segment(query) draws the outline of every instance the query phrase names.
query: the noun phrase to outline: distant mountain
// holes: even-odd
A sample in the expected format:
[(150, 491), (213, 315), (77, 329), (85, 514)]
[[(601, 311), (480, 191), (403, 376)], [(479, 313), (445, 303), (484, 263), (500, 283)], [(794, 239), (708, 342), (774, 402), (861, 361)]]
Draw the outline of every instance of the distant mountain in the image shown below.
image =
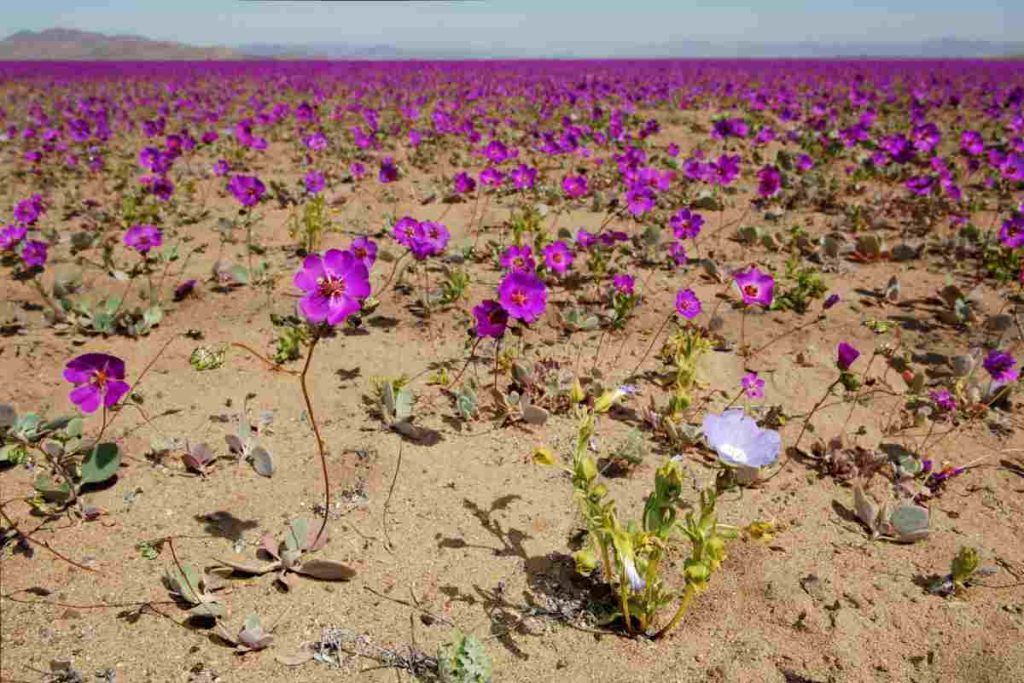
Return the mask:
[(37, 32), (29, 31), (20, 31), (0, 41), (0, 60), (34, 61), (39, 60), (53, 61), (68, 60), (211, 60), (244, 58), (243, 54), (231, 49), (222, 47), (202, 48), (175, 42), (152, 40), (141, 36), (123, 35), (108, 35), (71, 29), (53, 28)]

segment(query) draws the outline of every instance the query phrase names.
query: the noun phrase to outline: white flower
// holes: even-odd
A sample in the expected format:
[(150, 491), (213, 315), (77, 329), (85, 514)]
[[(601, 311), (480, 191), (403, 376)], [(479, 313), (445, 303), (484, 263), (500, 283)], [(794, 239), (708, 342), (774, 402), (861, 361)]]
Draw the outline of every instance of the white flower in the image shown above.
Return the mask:
[(627, 577), (631, 585), (632, 591), (635, 593), (641, 592), (646, 587), (646, 583), (643, 578), (639, 575), (632, 557), (625, 557), (623, 560), (623, 567)]
[(771, 464), (778, 458), (781, 447), (781, 437), (777, 431), (759, 428), (753, 419), (745, 415), (742, 409), (730, 409), (720, 415), (708, 414), (703, 421), (702, 430), (709, 446), (715, 450), (721, 460), (727, 465), (735, 467), (762, 468)]

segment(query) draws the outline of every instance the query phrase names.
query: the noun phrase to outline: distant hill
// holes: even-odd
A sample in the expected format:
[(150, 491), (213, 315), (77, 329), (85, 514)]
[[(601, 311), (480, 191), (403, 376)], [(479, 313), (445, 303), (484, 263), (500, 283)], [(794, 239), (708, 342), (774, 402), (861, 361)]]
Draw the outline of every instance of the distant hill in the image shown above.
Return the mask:
[(124, 35), (108, 35), (71, 29), (53, 28), (36, 32), (30, 31), (20, 31), (0, 41), (0, 60), (16, 61), (111, 60), (137, 61), (142, 60), (210, 60), (245, 58), (243, 54), (231, 49), (222, 47), (197, 47), (175, 42), (151, 40), (140, 36)]

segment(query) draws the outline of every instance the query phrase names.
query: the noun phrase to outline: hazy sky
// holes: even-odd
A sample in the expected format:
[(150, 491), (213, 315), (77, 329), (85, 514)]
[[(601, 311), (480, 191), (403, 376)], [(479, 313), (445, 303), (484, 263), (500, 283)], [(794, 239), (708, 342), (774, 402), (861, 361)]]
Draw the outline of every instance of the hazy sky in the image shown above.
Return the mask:
[(762, 43), (805, 41), (909, 42), (942, 37), (1019, 41), (1024, 35), (1024, 0), (683, 0), (468, 0), (449, 2), (377, 2), (297, 0), (287, 1), (245, 0), (4, 0), (0, 21), (0, 34), (56, 26), (106, 32), (129, 33), (198, 44), (291, 43), (340, 42), (424, 46), (498, 46), (540, 48), (550, 44), (597, 43), (642, 44), (684, 40), (738, 40)]

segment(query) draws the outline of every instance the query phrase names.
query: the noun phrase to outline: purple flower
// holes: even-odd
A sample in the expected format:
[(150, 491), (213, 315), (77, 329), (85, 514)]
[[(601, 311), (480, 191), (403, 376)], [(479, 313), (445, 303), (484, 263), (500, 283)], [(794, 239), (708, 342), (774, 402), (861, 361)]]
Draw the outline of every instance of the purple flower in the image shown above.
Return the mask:
[(614, 275), (612, 278), (612, 286), (617, 293), (625, 295), (633, 295), (635, 288), (635, 279), (628, 274), (620, 273)]
[(685, 247), (681, 242), (673, 241), (669, 247), (669, 256), (677, 266), (685, 266), (688, 261), (688, 255)]
[(1024, 247), (1024, 215), (1014, 215), (1004, 221), (1001, 226), (999, 233), (999, 239), (1002, 244), (1008, 248), (1014, 249)]
[(533, 256), (532, 249), (528, 246), (521, 246), (511, 245), (505, 250), (500, 259), (500, 265), (505, 269), (511, 271), (534, 271), (536, 264)]
[(984, 153), (985, 147), (983, 137), (978, 131), (972, 130), (964, 130), (961, 135), (960, 146), (961, 151), (970, 156), (978, 156)]
[(9, 225), (0, 230), (0, 251), (13, 251), (18, 244), (27, 236), (27, 227), (16, 225)]
[(484, 148), (484, 154), (493, 164), (501, 164), (511, 156), (506, 145), (498, 140), (493, 140)]
[(741, 157), (738, 155), (727, 155), (723, 154), (715, 161), (710, 163), (710, 182), (715, 185), (726, 186), (730, 185), (739, 175)]
[(776, 460), (781, 449), (781, 437), (777, 431), (759, 428), (755, 420), (745, 415), (743, 409), (730, 409), (719, 415), (711, 414), (706, 415), (702, 424), (702, 431), (708, 444), (725, 464), (734, 467), (760, 468), (771, 464)]
[(1001, 386), (1017, 381), (1020, 372), (1016, 369), (1017, 361), (1010, 353), (994, 349), (988, 353), (983, 362), (983, 366), (990, 375), (995, 385)]
[(590, 249), (597, 241), (597, 237), (592, 233), (581, 227), (577, 232), (575, 239), (577, 246), (585, 250)]
[(561, 275), (568, 271), (571, 266), (574, 259), (572, 252), (563, 241), (556, 241), (544, 247), (542, 251), (545, 265), (551, 271)]
[(741, 295), (744, 306), (757, 305), (767, 308), (773, 303), (774, 279), (771, 275), (760, 270), (756, 266), (752, 266), (745, 271), (737, 272), (734, 276), (734, 281)]
[(588, 182), (586, 177), (582, 175), (570, 175), (563, 178), (562, 185), (563, 190), (568, 197), (573, 198), (579, 198), (587, 194), (588, 188)]
[(528, 324), (537, 320), (543, 313), (546, 307), (547, 297), (547, 289), (543, 282), (532, 273), (521, 271), (513, 271), (505, 276), (499, 286), (498, 291), (500, 302), (511, 318), (518, 319)]
[(123, 239), (125, 245), (136, 250), (141, 254), (145, 255), (153, 248), (161, 246), (162, 242), (162, 234), (161, 230), (154, 226), (145, 224), (131, 226), (126, 232)]
[(27, 226), (34, 225), (45, 210), (41, 196), (37, 194), (28, 199), (22, 200), (16, 203), (13, 212), (13, 216), (16, 223)]
[(956, 400), (948, 390), (944, 389), (936, 389), (929, 392), (929, 397), (939, 410), (946, 412), (954, 412), (957, 408), (957, 404)]
[(508, 312), (497, 302), (493, 300), (485, 300), (471, 310), (476, 321), (474, 331), (478, 338), (490, 337), (496, 339), (503, 336), (507, 327), (509, 316)]
[(934, 178), (929, 175), (919, 175), (909, 178), (906, 182), (906, 188), (913, 194), (919, 196), (927, 196), (931, 194), (934, 186)]
[(326, 181), (324, 175), (316, 170), (311, 170), (304, 176), (304, 184), (307, 191), (311, 194), (318, 194), (324, 190), (326, 186)]
[(175, 288), (173, 297), (175, 301), (180, 301), (191, 295), (194, 291), (198, 281), (192, 278), (181, 283)]
[(354, 256), (362, 262), (368, 271), (372, 268), (376, 260), (378, 248), (375, 242), (364, 236), (359, 236), (354, 239), (351, 244), (349, 250)]
[(757, 173), (758, 183), (758, 194), (763, 198), (769, 198), (778, 194), (781, 188), (781, 173), (777, 167), (770, 165), (762, 167)]
[(678, 290), (675, 302), (675, 307), (677, 314), (690, 321), (702, 312), (702, 304), (694, 291), (689, 288)]
[(392, 157), (388, 156), (381, 160), (380, 163), (378, 177), (380, 183), (385, 184), (393, 182), (397, 180), (399, 175), (398, 169)]
[(300, 310), (309, 322), (316, 323), (324, 322), (332, 326), (337, 325), (361, 309), (361, 300), (369, 296), (371, 291), (368, 271), (364, 263), (350, 252), (332, 249), (323, 255), (313, 254), (306, 257), (301, 268), (294, 276), (294, 284), (305, 293), (300, 302)]
[(456, 193), (461, 194), (465, 194), (474, 191), (476, 187), (476, 182), (466, 171), (461, 171), (455, 175), (453, 183)]
[(21, 257), (26, 266), (32, 268), (42, 268), (46, 264), (48, 249), (48, 245), (44, 242), (33, 240), (28, 240), (22, 245)]
[(840, 370), (844, 372), (848, 371), (850, 367), (861, 354), (855, 347), (844, 341), (837, 344), (837, 365)]
[(673, 215), (670, 220), (670, 226), (678, 239), (696, 238), (699, 234), (704, 223), (704, 219), (701, 214), (694, 212), (687, 208), (682, 208)]
[(265, 185), (255, 176), (233, 175), (228, 184), (228, 189), (243, 206), (250, 207), (257, 205), (262, 198), (265, 192)]
[(480, 173), (480, 181), (485, 185), (492, 187), (498, 187), (505, 181), (505, 176), (501, 171), (494, 167), (488, 167)]
[(221, 159), (213, 164), (212, 169), (214, 176), (218, 177), (222, 177), (230, 172), (230, 166), (227, 160)]
[(445, 250), (451, 236), (445, 225), (430, 221), (419, 222), (414, 232), (414, 234), (410, 247), (414, 257), (418, 260), (423, 260), (430, 256), (439, 255)]
[(70, 400), (84, 413), (93, 413), (99, 408), (101, 403), (108, 408), (114, 406), (129, 390), (129, 386), (125, 381), (125, 365), (123, 360), (111, 355), (100, 353), (89, 353), (78, 356), (67, 363), (63, 372), (64, 379), (76, 386), (69, 394)]
[(634, 186), (629, 189), (626, 194), (626, 199), (627, 207), (632, 215), (636, 216), (640, 216), (645, 214), (653, 209), (655, 204), (655, 196), (652, 190), (646, 186), (638, 187)]
[(765, 385), (765, 381), (759, 377), (756, 372), (750, 372), (741, 378), (741, 386), (748, 398), (756, 399), (763, 398), (764, 394), (763, 390)]
[(349, 171), (352, 176), (355, 180), (359, 180), (364, 177), (366, 172), (366, 168), (364, 164), (357, 161), (355, 161), (350, 164)]
[(840, 299), (840, 294), (834, 293), (828, 296), (825, 300), (823, 304), (823, 309), (827, 310), (833, 307)]
[(511, 177), (514, 185), (518, 190), (531, 189), (534, 187), (538, 173), (537, 169), (523, 164), (521, 164), (511, 172)]
[(814, 167), (814, 161), (812, 157), (807, 154), (802, 153), (797, 156), (795, 163), (795, 167), (802, 172), (806, 172)]
[(396, 221), (393, 230), (393, 236), (398, 243), (411, 249), (413, 241), (416, 237), (416, 231), (420, 223), (408, 215)]

